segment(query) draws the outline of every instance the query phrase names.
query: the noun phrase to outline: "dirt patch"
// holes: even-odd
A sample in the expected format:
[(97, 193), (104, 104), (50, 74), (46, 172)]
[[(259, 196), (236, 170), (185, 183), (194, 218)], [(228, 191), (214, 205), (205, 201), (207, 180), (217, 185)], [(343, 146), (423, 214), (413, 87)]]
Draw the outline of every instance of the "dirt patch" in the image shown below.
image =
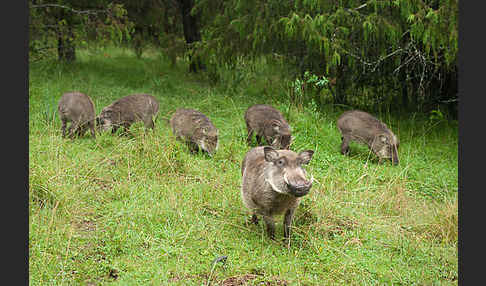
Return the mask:
[(96, 232), (102, 230), (97, 222), (103, 217), (93, 209), (86, 209), (80, 208), (75, 210), (74, 211), (74, 217), (72, 221), (72, 225), (75, 231), (80, 234), (88, 234)]
[(80, 232), (91, 232), (96, 231), (97, 227), (95, 222), (87, 220), (82, 220), (82, 221), (74, 223), (75, 229)]
[(335, 236), (339, 236), (341, 235), (346, 231), (354, 230), (358, 225), (357, 221), (353, 219), (345, 217), (332, 217), (328, 223), (325, 232), (326, 236), (330, 239), (334, 238)]
[(102, 190), (109, 190), (113, 188), (113, 180), (109, 180), (100, 178), (93, 178), (92, 180), (97, 189)]
[(219, 285), (224, 286), (233, 286), (246, 285), (247, 283), (248, 282), (253, 280), (257, 278), (258, 276), (254, 274), (244, 274), (246, 275), (235, 276), (224, 279), (226, 280), (221, 281)]
[(266, 279), (261, 276), (254, 274), (244, 274), (227, 278), (217, 284), (221, 286), (237, 286), (252, 285), (275, 286), (284, 286), (289, 285), (287, 281), (280, 279), (276, 277), (272, 277), (268, 279)]
[(83, 237), (87, 237), (96, 235), (96, 232), (102, 230), (95, 219), (100, 217), (98, 216), (92, 217), (84, 215), (75, 219), (72, 223), (72, 225), (77, 234), (82, 236)]
[(101, 180), (96, 180), (96, 183), (100, 188), (105, 189), (111, 189), (112, 187), (112, 183), (110, 182), (105, 181)]
[(207, 275), (203, 274), (196, 274), (192, 275), (188, 274), (181, 274), (181, 275), (173, 273), (170, 273), (169, 275), (170, 277), (168, 281), (168, 282), (173, 283), (180, 281), (187, 281), (185, 280), (194, 281), (192, 280), (201, 281), (207, 281), (208, 277)]

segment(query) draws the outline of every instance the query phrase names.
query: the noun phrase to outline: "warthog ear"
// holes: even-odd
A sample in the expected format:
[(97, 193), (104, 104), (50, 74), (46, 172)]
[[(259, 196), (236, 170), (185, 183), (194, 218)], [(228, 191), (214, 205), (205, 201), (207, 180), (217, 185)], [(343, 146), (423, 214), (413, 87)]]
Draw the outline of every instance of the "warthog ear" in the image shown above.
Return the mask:
[(264, 149), (264, 154), (265, 160), (269, 162), (273, 162), (279, 158), (279, 154), (278, 153), (274, 148), (267, 146), (265, 146)]
[(299, 160), (301, 164), (308, 164), (312, 158), (314, 153), (314, 151), (312, 150), (304, 150), (306, 151), (301, 151), (298, 155), (298, 160)]

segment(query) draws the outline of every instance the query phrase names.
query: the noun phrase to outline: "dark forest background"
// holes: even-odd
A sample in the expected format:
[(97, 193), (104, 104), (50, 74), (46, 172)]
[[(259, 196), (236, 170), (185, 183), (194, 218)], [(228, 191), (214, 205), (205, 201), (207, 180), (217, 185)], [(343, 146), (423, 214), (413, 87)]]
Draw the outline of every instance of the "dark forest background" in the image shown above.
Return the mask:
[(157, 49), (174, 65), (187, 64), (187, 72), (204, 74), (213, 85), (221, 79), (221, 73), (239, 73), (253, 61), (264, 58), (268, 63), (279, 64), (286, 74), (286, 79), (280, 79), (288, 88), (289, 99), (299, 104), (313, 103), (318, 106), (329, 104), (344, 105), (373, 111), (383, 109), (400, 112), (419, 112), (457, 119), (458, 94), (457, 90), (458, 56), (458, 0), (372, 0), (368, 1), (350, 0), (335, 1), (309, 0), (282, 1), (274, 0), (261, 1), (219, 0), (145, 0), (139, 1), (69, 0), (30, 0), (29, 5), (29, 62), (50, 58), (68, 62), (76, 61), (76, 50), (116, 44), (131, 48), (139, 58), (149, 49)]

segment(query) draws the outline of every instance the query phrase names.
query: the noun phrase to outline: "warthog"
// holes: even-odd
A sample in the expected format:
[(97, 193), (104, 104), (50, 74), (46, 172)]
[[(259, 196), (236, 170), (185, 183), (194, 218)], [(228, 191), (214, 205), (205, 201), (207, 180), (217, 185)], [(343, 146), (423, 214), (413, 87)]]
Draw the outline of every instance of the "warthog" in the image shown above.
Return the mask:
[(197, 152), (200, 148), (205, 151), (211, 156), (215, 153), (218, 147), (218, 130), (209, 119), (209, 118), (197, 110), (180, 108), (173, 114), (169, 122), (173, 133), (176, 137), (179, 140), (187, 143), (191, 152)]
[(395, 166), (399, 163), (398, 151), (399, 145), (399, 140), (387, 126), (387, 125), (371, 115), (365, 112), (357, 110), (351, 110), (343, 113), (337, 120), (337, 126), (342, 135), (341, 154), (349, 154), (349, 144), (351, 140), (363, 144), (367, 144), (370, 149), (379, 157), (379, 163), (382, 163), (382, 159), (390, 159)]
[(62, 136), (66, 137), (66, 128), (67, 122), (71, 122), (68, 132), (72, 139), (75, 135), (79, 136), (83, 136), (89, 126), (91, 134), (94, 138), (96, 137), (95, 130), (95, 109), (94, 104), (90, 97), (80, 92), (69, 92), (63, 94), (58, 103), (58, 111), (62, 124)]
[(314, 150), (306, 150), (299, 153), (289, 150), (276, 150), (269, 146), (260, 146), (251, 149), (246, 154), (242, 163), (242, 180), (241, 195), (244, 205), (252, 211), (252, 222), (258, 223), (257, 214), (262, 215), (266, 225), (268, 235), (273, 239), (275, 236), (275, 225), (274, 216), (285, 213), (283, 222), (284, 226), (284, 236), (287, 240), (290, 236), (290, 228), (295, 209), (298, 207), (301, 197), (308, 193), (312, 185), (313, 178), (309, 179), (307, 173), (301, 165), (309, 163), (314, 153)]
[(289, 149), (291, 141), (291, 131), (289, 125), (281, 113), (276, 109), (269, 105), (261, 104), (256, 104), (247, 109), (244, 116), (248, 132), (247, 139), (248, 145), (250, 145), (252, 140), (253, 132), (255, 132), (258, 145), (261, 145), (261, 139), (263, 136), (268, 144), (277, 149)]
[(155, 97), (147, 94), (135, 94), (123, 97), (115, 101), (103, 109), (97, 119), (97, 123), (100, 129), (104, 131), (112, 128), (112, 133), (115, 133), (119, 127), (123, 127), (127, 131), (132, 124), (138, 121), (142, 121), (146, 128), (154, 129), (154, 119), (157, 115), (159, 108), (159, 104)]

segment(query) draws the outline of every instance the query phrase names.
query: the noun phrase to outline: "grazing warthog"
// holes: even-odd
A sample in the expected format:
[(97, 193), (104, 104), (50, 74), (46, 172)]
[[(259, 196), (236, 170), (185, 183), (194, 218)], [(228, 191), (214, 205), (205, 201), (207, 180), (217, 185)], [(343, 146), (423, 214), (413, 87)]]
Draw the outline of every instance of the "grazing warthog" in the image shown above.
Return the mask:
[(90, 97), (80, 92), (69, 92), (63, 94), (58, 103), (58, 111), (62, 124), (62, 136), (66, 137), (66, 128), (67, 122), (71, 122), (68, 132), (71, 139), (76, 135), (79, 136), (83, 136), (89, 126), (91, 134), (94, 138), (96, 137), (95, 130), (95, 109), (94, 104)]
[(187, 143), (191, 152), (197, 152), (200, 148), (205, 151), (211, 156), (215, 153), (218, 147), (218, 130), (209, 119), (209, 118), (197, 110), (180, 108), (173, 114), (169, 122), (173, 133), (176, 137), (179, 140)]
[(138, 121), (142, 121), (146, 128), (154, 129), (154, 122), (153, 120), (157, 115), (159, 108), (159, 104), (155, 97), (147, 94), (135, 94), (123, 97), (115, 101), (103, 109), (97, 119), (97, 123), (100, 129), (104, 131), (112, 128), (112, 133), (115, 133), (119, 127), (123, 127), (127, 131), (132, 124)]
[(314, 151), (310, 150), (303, 151), (299, 153), (289, 150), (276, 150), (269, 146), (260, 146), (252, 149), (247, 152), (242, 163), (242, 180), (241, 195), (244, 205), (252, 211), (252, 222), (258, 223), (257, 214), (262, 215), (267, 227), (267, 234), (273, 239), (275, 236), (275, 225), (274, 216), (285, 213), (283, 222), (284, 226), (284, 236), (287, 240), (290, 235), (290, 228), (295, 209), (298, 207), (301, 197), (308, 193), (312, 185), (313, 178), (309, 179), (307, 173), (301, 165), (308, 164), (312, 158)]
[(368, 145), (368, 147), (379, 157), (379, 163), (382, 163), (382, 159), (390, 159), (395, 166), (399, 163), (398, 151), (399, 145), (399, 140), (390, 129), (388, 129), (387, 125), (371, 115), (365, 112), (357, 110), (351, 110), (343, 113), (337, 120), (337, 126), (342, 135), (341, 154), (349, 154), (349, 142), (353, 141)]
[(258, 145), (261, 145), (261, 139), (263, 136), (268, 144), (277, 149), (289, 149), (291, 141), (291, 131), (289, 125), (281, 113), (276, 109), (269, 105), (261, 104), (256, 104), (247, 109), (244, 116), (247, 128), (248, 135), (247, 136), (247, 142), (249, 146), (252, 140), (253, 132), (255, 132)]

